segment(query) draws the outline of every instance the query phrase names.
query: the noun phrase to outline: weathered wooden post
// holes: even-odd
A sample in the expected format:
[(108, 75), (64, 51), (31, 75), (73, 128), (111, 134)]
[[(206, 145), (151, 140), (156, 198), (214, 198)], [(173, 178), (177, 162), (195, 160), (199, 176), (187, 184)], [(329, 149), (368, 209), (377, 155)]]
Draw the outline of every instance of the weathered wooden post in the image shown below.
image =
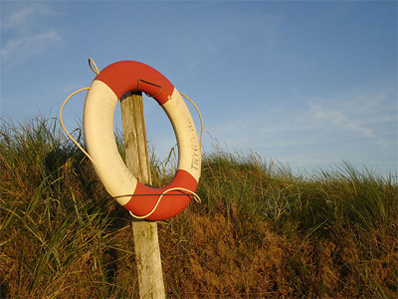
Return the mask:
[[(121, 101), (121, 112), (126, 161), (127, 167), (138, 180), (145, 184), (151, 184), (151, 177), (144, 116), (142, 96), (141, 92), (130, 93), (124, 96)], [(157, 228), (157, 222), (133, 220), (132, 223), (139, 284), (139, 293), (141, 299), (148, 298), (165, 298), (165, 293), (162, 270)]]

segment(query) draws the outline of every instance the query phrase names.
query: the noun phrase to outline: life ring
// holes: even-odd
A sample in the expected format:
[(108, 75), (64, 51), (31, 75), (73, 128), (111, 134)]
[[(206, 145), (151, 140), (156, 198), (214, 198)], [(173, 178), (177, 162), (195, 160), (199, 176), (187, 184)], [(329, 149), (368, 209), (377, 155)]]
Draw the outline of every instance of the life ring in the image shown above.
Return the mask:
[[(190, 202), (193, 195), (181, 190), (185, 189), (195, 192), (197, 187), (201, 171), (201, 151), (195, 126), (189, 110), (177, 89), (172, 85), (168, 79), (155, 69), (145, 64), (133, 61), (120, 61), (106, 67), (94, 79), (87, 94), (84, 107), (83, 124), (87, 151), (95, 162), (96, 171), (107, 190), (122, 206), (135, 215), (140, 216), (147, 215), (158, 202), (156, 210), (145, 219), (152, 220), (162, 220), (170, 218), (181, 212)], [(178, 146), (178, 168), (174, 177), (170, 184), (162, 188), (156, 189), (147, 186), (138, 181), (127, 168), (118, 151), (115, 138), (113, 125), (114, 115), (118, 100), (128, 92), (138, 90), (144, 92), (154, 98), (161, 106), (166, 113), (173, 127)], [(165, 194), (159, 203), (158, 199), (161, 194)], [(173, 189), (173, 193), (167, 194), (168, 189)], [(182, 188), (176, 192), (175, 188)]]

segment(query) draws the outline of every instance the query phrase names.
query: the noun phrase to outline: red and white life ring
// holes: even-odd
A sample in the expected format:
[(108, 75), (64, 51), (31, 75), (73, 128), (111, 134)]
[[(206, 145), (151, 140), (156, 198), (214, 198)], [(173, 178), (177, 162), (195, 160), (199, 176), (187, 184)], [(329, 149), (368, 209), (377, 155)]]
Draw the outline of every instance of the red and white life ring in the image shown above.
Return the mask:
[[(173, 194), (165, 195), (159, 203), (155, 211), (146, 220), (163, 220), (175, 216), (187, 206), (193, 196), (183, 191), (174, 191), (175, 187), (189, 190), (195, 192), (201, 172), (201, 151), (195, 126), (189, 110), (177, 89), (160, 72), (145, 64), (133, 61), (122, 61), (110, 65), (101, 71), (92, 82), (85, 101), (83, 122), (86, 145), (90, 155), (95, 162), (94, 166), (101, 180), (110, 194), (124, 207), (129, 211), (138, 216), (147, 215), (155, 206), (161, 194), (172, 188)], [(176, 136), (178, 147), (178, 168), (174, 177), (170, 184), (160, 189), (151, 188), (139, 182), (127, 168), (119, 154), (115, 139), (113, 121), (118, 100), (126, 93), (135, 90), (139, 90), (152, 96), (163, 108), (172, 124)]]

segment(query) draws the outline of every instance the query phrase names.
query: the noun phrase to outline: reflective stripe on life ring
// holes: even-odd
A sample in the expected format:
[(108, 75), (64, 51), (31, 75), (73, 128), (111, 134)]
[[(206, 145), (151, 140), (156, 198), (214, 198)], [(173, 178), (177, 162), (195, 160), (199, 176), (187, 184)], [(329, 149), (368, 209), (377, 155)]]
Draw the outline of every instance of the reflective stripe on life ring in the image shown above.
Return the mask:
[[(95, 162), (94, 166), (101, 180), (110, 194), (123, 206), (137, 216), (142, 216), (147, 214), (152, 210), (161, 194), (170, 188), (181, 187), (195, 192), (201, 172), (201, 151), (195, 126), (189, 110), (180, 94), (172, 84), (161, 73), (149, 66), (139, 62), (131, 61), (122, 61), (110, 65), (104, 69), (100, 73), (93, 81), (87, 94), (84, 109), (83, 123), (87, 150)], [(173, 127), (176, 136), (178, 147), (178, 169), (170, 184), (160, 189), (151, 188), (139, 182), (127, 168), (118, 151), (115, 138), (113, 125), (114, 115), (118, 100), (126, 93), (135, 89), (146, 93), (153, 97), (159, 103), (166, 113)], [(175, 216), (187, 206), (193, 196), (182, 191), (174, 191), (163, 197), (154, 213), (145, 219), (152, 220), (163, 220)]]

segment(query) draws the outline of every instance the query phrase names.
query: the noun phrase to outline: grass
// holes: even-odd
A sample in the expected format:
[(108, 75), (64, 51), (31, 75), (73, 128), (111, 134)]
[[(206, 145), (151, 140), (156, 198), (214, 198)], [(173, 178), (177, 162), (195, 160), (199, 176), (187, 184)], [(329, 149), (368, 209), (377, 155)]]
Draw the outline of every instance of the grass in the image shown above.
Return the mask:
[[(197, 192), (203, 200), (201, 204), (192, 203), (180, 214), (170, 220), (158, 222), (164, 276), (167, 296), (174, 298), (225, 298), (328, 297), (397, 298), (398, 245), (396, 239), (398, 232), (398, 185), (396, 176), (381, 177), (368, 170), (359, 171), (346, 162), (333, 171), (322, 171), (312, 176), (294, 175), (287, 167), (263, 162), (257, 154), (246, 155), (227, 153), (215, 145), (213, 152), (204, 154), (201, 178)], [(126, 211), (109, 198), (89, 162), (60, 132), (56, 120), (38, 117), (17, 125), (4, 119), (0, 129), (1, 196), (0, 203), (0, 272), (2, 297), (17, 298), (45, 297), (50, 298), (116, 298), (139, 297), (130, 217)], [(153, 185), (161, 186), (171, 179), (170, 170), (175, 164), (171, 156), (162, 163), (152, 156)], [(78, 130), (73, 133), (82, 142), (82, 133)]]

